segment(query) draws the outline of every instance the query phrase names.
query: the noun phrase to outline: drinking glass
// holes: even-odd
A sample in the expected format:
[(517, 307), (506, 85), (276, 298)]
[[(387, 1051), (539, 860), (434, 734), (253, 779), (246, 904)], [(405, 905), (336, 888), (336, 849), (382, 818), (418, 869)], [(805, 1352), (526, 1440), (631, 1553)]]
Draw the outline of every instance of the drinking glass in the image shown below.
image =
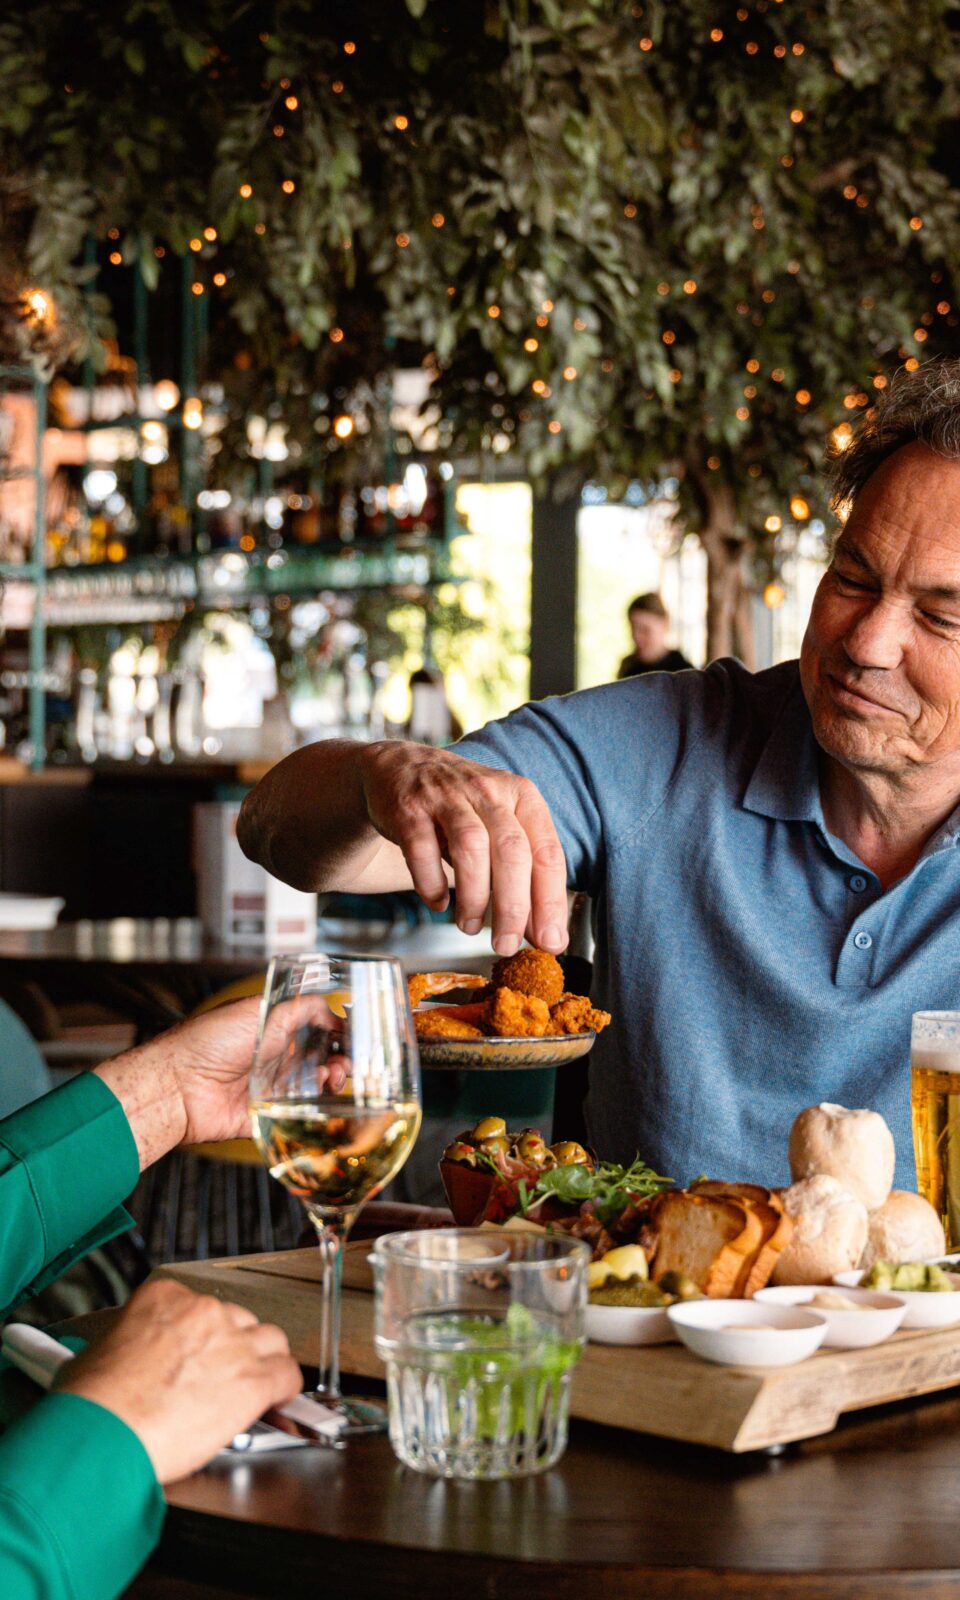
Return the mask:
[(911, 1056), (911, 1104), (913, 1137), (919, 1193), (932, 1205), (942, 1220), (949, 1251), (960, 1247), (960, 1012), (916, 1012), (912, 1019)]
[(549, 1469), (562, 1455), (567, 1440), (570, 1376), (584, 1344), (589, 1247), (567, 1235), (500, 1234), (453, 1228), (384, 1236), (377, 1240), (372, 1256), (376, 1295), (376, 1348), (387, 1369), (390, 1441), (402, 1463), (433, 1476), (470, 1479), (514, 1478)]
[(344, 1399), (339, 1387), (340, 1276), (343, 1244), (363, 1203), (389, 1183), (405, 1162), (418, 1134), (421, 1118), (419, 1061), (405, 978), (399, 961), (386, 957), (317, 954), (275, 958), (269, 965), (250, 1085), (250, 1106), (255, 1140), (272, 1176), (300, 1199), (318, 1235), (322, 1267), (321, 1333), (317, 1399), (343, 1416), (343, 1433), (378, 1431), (386, 1426), (386, 1410), (379, 1403)]

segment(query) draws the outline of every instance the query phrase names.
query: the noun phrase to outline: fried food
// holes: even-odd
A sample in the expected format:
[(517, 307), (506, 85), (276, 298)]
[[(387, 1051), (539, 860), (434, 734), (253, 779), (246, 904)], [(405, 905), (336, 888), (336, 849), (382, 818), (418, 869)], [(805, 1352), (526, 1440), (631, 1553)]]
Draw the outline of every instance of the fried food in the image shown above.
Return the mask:
[(458, 989), (478, 989), (487, 987), (487, 981), (482, 975), (460, 973), (449, 971), (440, 971), (414, 974), (408, 977), (407, 982), (411, 1008), (416, 1009), (424, 999)]
[(527, 995), (502, 986), (496, 988), (486, 1007), (484, 1021), (486, 1031), (498, 1036), (511, 1038), (528, 1037), (543, 1037), (548, 1034), (550, 1027), (550, 1011), (545, 1001), (539, 997)]
[(503, 988), (543, 1000), (549, 1009), (561, 1000), (564, 988), (563, 970), (556, 958), (546, 952), (531, 948), (523, 948), (512, 957), (499, 960), (494, 967), (491, 980), (493, 988)]
[(550, 1032), (559, 1035), (572, 1035), (590, 1031), (598, 1033), (610, 1023), (612, 1015), (593, 1007), (589, 998), (569, 993), (563, 993), (558, 1003), (550, 1009)]
[(484, 1035), (479, 1028), (471, 1024), (432, 1010), (417, 1012), (414, 1019), (417, 1036), (427, 1038), (445, 1038), (462, 1040), (481, 1039)]

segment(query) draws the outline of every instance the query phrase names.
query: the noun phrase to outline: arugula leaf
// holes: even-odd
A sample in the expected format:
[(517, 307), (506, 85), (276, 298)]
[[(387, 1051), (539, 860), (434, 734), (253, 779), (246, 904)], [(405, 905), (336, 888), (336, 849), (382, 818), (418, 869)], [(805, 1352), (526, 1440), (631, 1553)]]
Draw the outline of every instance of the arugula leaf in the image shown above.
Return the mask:
[(615, 1219), (633, 1198), (646, 1198), (672, 1186), (673, 1180), (657, 1174), (637, 1156), (628, 1167), (608, 1162), (602, 1162), (595, 1173), (580, 1165), (559, 1166), (542, 1175), (535, 1184), (534, 1193), (538, 1199), (552, 1196), (565, 1203), (580, 1204), (589, 1200), (601, 1222), (605, 1224)]

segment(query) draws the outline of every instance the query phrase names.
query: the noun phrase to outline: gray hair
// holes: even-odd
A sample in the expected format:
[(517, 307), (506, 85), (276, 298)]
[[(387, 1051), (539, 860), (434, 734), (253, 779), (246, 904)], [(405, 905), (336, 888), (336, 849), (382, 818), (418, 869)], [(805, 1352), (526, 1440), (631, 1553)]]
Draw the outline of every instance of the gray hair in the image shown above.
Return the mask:
[(911, 373), (901, 368), (888, 388), (863, 416), (853, 442), (845, 449), (833, 446), (832, 503), (835, 509), (851, 505), (867, 481), (885, 459), (907, 444), (919, 442), (946, 459), (960, 460), (960, 358), (932, 360)]

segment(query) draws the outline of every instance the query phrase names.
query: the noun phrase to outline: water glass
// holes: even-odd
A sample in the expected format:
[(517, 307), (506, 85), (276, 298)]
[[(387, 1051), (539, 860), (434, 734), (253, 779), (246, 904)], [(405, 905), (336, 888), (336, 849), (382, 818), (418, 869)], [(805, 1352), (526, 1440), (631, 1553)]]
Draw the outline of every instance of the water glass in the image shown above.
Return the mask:
[(394, 1452), (405, 1465), (433, 1476), (470, 1479), (512, 1478), (546, 1470), (561, 1457), (567, 1442), (570, 1376), (584, 1345), (589, 1249), (582, 1241), (556, 1235), (506, 1234), (451, 1228), (385, 1236), (377, 1241), (372, 1257), (376, 1292), (376, 1348), (387, 1369), (389, 1433)]

